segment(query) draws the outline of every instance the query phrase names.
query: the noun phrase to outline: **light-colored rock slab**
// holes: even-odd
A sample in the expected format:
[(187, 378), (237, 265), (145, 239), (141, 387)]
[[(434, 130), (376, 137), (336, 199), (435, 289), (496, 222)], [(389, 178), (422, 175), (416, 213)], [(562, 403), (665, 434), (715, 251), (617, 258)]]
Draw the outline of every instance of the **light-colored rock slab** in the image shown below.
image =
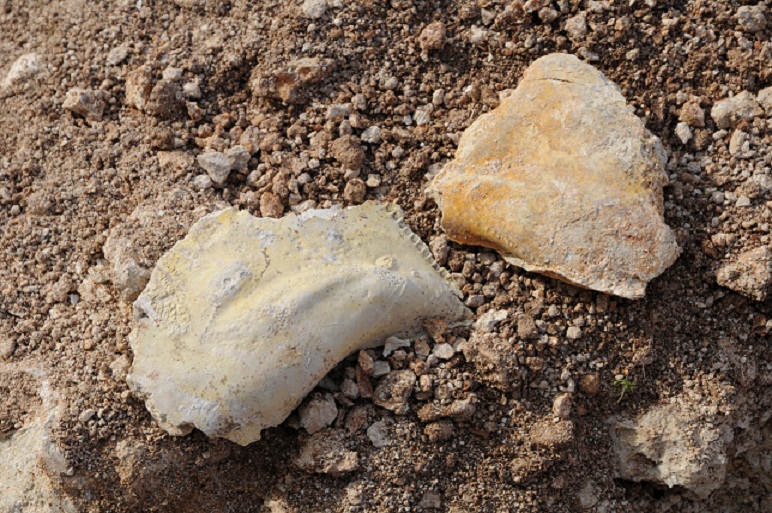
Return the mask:
[(735, 261), (726, 264), (717, 271), (717, 281), (719, 285), (726, 287), (758, 301), (765, 301), (772, 293), (772, 248), (762, 246), (751, 250), (748, 250), (740, 254)]
[(742, 120), (751, 120), (755, 117), (764, 114), (754, 95), (747, 91), (744, 91), (732, 97), (716, 102), (711, 111), (711, 116), (720, 129), (729, 129)]
[(40, 407), (23, 427), (8, 437), (0, 433), (0, 513), (75, 513), (76, 509), (72, 503), (61, 491), (57, 478), (67, 472), (67, 463), (53, 440), (52, 431), (58, 422), (61, 407), (57, 395), (51, 390), (48, 381), (42, 380), (38, 392), (41, 402)]
[(440, 316), (451, 321), (465, 321), (470, 314), (460, 302), (457, 291), (432, 259), (429, 249), (402, 222), (399, 207), (369, 203), (350, 209), (313, 210), (279, 219), (257, 218), (231, 208), (204, 217), (192, 227), (187, 237), (160, 259), (146, 288), (134, 304), (138, 323), (130, 338), (135, 357), (128, 381), (134, 392), (143, 399), (159, 425), (173, 435), (183, 435), (197, 427), (210, 436), (223, 437), (244, 445), (259, 439), (261, 430), (281, 423), (325, 374), (351, 352), (381, 344), (388, 336), (411, 337), (421, 332), (423, 319)]
[(617, 86), (596, 69), (568, 54), (553, 54), (537, 60), (526, 72), (517, 90), (495, 110), (480, 117), (463, 135), (455, 158), (436, 176), (428, 190), (442, 210), (442, 226), (452, 240), (497, 249), (509, 263), (584, 287), (629, 298), (643, 297), (647, 283), (671, 265), (680, 253), (673, 233), (664, 222), (662, 188), (668, 179), (664, 171), (666, 155), (659, 139), (648, 131), (641, 120), (631, 113)]
[(722, 421), (720, 416), (709, 413), (710, 407), (695, 405), (688, 398), (676, 403), (656, 406), (636, 418), (611, 418), (611, 434), (617, 459), (617, 470), (620, 478), (639, 482), (643, 481), (672, 487), (677, 486), (684, 488), (696, 496), (704, 499), (723, 484), (727, 469), (727, 446), (732, 439), (732, 429)]

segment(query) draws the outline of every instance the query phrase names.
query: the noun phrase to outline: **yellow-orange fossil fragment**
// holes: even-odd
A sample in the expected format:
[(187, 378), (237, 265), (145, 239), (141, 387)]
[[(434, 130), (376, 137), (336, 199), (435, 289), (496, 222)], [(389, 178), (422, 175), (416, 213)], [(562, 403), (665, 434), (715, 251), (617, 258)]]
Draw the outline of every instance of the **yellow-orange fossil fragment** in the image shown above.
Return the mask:
[(647, 283), (671, 265), (680, 253), (673, 233), (664, 222), (662, 188), (667, 179), (664, 169), (666, 155), (658, 138), (631, 112), (618, 88), (595, 68), (568, 54), (552, 54), (535, 61), (526, 71), (516, 91), (495, 110), (480, 117), (464, 132), (455, 158), (435, 177), (428, 190), (442, 209), (442, 225), (451, 239), (464, 243), (495, 248), (509, 263), (585, 287), (629, 298), (643, 297)]

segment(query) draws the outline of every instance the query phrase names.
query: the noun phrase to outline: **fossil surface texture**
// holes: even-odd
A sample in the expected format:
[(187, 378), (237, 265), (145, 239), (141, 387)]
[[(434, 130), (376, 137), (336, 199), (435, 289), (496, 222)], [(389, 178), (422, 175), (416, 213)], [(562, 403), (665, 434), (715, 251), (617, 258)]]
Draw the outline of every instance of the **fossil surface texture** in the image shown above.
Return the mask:
[(142, 398), (159, 425), (173, 435), (184, 435), (196, 427), (210, 436), (222, 437), (244, 445), (259, 439), (262, 429), (280, 424), (328, 371), (352, 352), (381, 344), (390, 336), (415, 336), (426, 318), (441, 317), (451, 322), (466, 322), (470, 314), (458, 297), (458, 290), (435, 263), (427, 246), (402, 223), (402, 213), (398, 206), (370, 203), (347, 209), (313, 210), (279, 219), (257, 218), (237, 209), (227, 209), (202, 217), (184, 238), (159, 260), (143, 293), (134, 302), (136, 325), (130, 338), (135, 357), (128, 381), (134, 392)]
[(618, 87), (593, 67), (568, 54), (552, 54), (536, 60), (525, 73), (517, 89), (499, 107), (475, 121), (463, 134), (455, 158), (438, 173), (428, 189), (442, 210), (442, 225), (450, 238), (458, 242), (495, 248), (512, 264), (587, 288), (629, 298), (643, 297), (647, 283), (671, 265), (681, 253), (673, 233), (663, 220), (663, 187), (668, 179), (663, 169), (667, 157), (661, 143), (630, 110)]

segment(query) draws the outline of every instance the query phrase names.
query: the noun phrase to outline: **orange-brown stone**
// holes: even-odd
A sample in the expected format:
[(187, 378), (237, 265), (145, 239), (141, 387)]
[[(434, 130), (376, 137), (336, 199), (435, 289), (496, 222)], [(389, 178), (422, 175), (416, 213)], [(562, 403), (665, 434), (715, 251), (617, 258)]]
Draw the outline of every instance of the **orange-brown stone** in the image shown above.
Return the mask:
[(509, 263), (584, 287), (629, 298), (643, 297), (647, 283), (673, 263), (681, 251), (670, 228), (664, 223), (662, 188), (668, 179), (663, 169), (667, 157), (659, 139), (648, 131), (641, 120), (632, 114), (617, 86), (595, 68), (568, 54), (552, 54), (535, 61), (528, 69), (516, 91), (495, 110), (478, 118), (463, 135), (455, 158), (434, 179), (428, 191), (442, 208), (442, 226), (452, 240), (497, 249)]

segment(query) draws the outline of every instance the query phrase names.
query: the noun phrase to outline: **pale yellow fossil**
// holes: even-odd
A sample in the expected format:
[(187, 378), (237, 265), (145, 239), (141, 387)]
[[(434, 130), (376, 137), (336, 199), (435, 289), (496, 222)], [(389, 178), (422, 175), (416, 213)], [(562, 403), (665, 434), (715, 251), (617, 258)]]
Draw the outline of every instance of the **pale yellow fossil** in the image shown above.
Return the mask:
[(146, 288), (134, 304), (137, 323), (130, 340), (135, 357), (128, 381), (162, 428), (175, 435), (188, 434), (195, 426), (211, 436), (223, 437), (244, 445), (259, 439), (262, 429), (280, 424), (328, 371), (353, 351), (382, 344), (388, 336), (415, 336), (426, 318), (441, 317), (454, 322), (465, 321), (471, 316), (458, 297), (459, 292), (433, 260), (427, 246), (403, 224), (399, 206), (369, 203), (349, 209), (314, 210), (276, 220), (255, 217), (231, 208), (205, 216), (191, 228), (188, 236), (160, 259)]

